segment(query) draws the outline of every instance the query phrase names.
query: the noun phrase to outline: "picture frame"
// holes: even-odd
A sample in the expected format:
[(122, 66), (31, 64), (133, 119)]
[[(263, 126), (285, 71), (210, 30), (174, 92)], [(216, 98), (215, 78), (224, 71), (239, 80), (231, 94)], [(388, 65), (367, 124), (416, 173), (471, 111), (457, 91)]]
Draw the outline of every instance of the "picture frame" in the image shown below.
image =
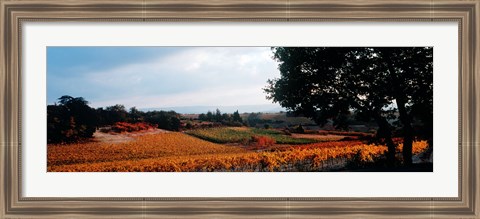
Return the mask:
[[(478, 103), (480, 99), (480, 94), (477, 88), (480, 59), (479, 34), (480, 0), (412, 1), (378, 1), (374, 0), (358, 1), (351, 0), (339, 1), (277, 1), (273, 0), (251, 1), (192, 1), (188, 0), (176, 1), (147, 0), (139, 1), (122, 0), (116, 1), (111, 0), (93, 1), (88, 0), (70, 1), (35, 0), (29, 1), (5, 0), (0, 2), (0, 64), (0, 108), (0, 137), (1, 141), (0, 160), (0, 198), (0, 213), (3, 218), (30, 218), (34, 217), (57, 218), (71, 217), (76, 218), (92, 217), (127, 218), (183, 217), (188, 218), (276, 218), (349, 217), (454, 218), (478, 218), (480, 214), (479, 170), (480, 144), (477, 128), (480, 124)], [(413, 197), (409, 198), (387, 197), (355, 197), (345, 198), (323, 197), (223, 197), (210, 198), (160, 197), (89, 198), (69, 197), (26, 197), (22, 196), (22, 138), (22, 48), (22, 25), (26, 22), (48, 22), (62, 21), (81, 22), (220, 22), (224, 21), (237, 22), (356, 22), (360, 21), (377, 22), (433, 22), (449, 21), (459, 23), (459, 76), (460, 84), (459, 99), (460, 103), (459, 120), (459, 196), (454, 198)]]

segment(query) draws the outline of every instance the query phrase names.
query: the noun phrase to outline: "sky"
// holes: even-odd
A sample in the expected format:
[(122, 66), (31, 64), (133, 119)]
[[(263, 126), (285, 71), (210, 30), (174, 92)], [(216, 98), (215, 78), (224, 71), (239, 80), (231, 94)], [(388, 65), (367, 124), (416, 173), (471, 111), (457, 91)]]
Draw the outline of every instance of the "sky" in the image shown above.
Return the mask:
[(266, 99), (262, 88), (266, 87), (266, 80), (280, 77), (278, 65), (272, 58), (273, 53), (269, 47), (47, 47), (47, 101), (49, 105), (57, 102), (59, 97), (66, 95), (85, 98), (91, 107), (103, 107), (118, 104), (122, 104), (129, 108), (134, 106), (140, 109), (203, 106), (236, 106), (271, 105), (272, 109), (280, 106)]

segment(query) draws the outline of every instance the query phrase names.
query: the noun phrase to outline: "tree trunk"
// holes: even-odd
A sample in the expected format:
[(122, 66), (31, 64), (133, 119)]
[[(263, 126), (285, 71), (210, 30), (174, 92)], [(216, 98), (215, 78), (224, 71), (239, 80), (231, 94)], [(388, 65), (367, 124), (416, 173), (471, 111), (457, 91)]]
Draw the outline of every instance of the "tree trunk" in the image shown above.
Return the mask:
[(387, 165), (390, 167), (394, 167), (395, 163), (396, 146), (392, 140), (391, 127), (386, 118), (382, 117), (382, 116), (378, 114), (374, 116), (377, 123), (379, 126), (379, 128), (377, 132), (377, 137), (385, 139), (384, 140), (385, 144), (386, 144), (388, 149), (387, 156)]
[(405, 102), (403, 98), (398, 95), (397, 100), (396, 98), (400, 116), (399, 117), (399, 118), (403, 125), (403, 132), (404, 136), (403, 143), (403, 153), (402, 151), (404, 165), (407, 166), (411, 166), (412, 164), (412, 156), (413, 134), (413, 128), (411, 122), (411, 120), (405, 107)]
[(396, 100), (399, 113), (399, 118), (403, 126), (403, 132), (404, 136), (403, 141), (403, 153), (402, 153), (405, 166), (411, 166), (412, 162), (412, 157), (413, 131), (413, 127), (412, 127), (410, 115), (409, 115), (405, 106), (406, 102), (402, 85), (403, 85), (403, 81), (400, 81), (395, 70), (391, 60), (392, 52), (388, 48), (384, 50), (385, 59), (390, 76), (391, 82), (392, 82), (393, 94)]
[(426, 151), (423, 156), (424, 161), (425, 160), (429, 160), (431, 157), (433, 153), (433, 138), (429, 138), (427, 139), (428, 147)]

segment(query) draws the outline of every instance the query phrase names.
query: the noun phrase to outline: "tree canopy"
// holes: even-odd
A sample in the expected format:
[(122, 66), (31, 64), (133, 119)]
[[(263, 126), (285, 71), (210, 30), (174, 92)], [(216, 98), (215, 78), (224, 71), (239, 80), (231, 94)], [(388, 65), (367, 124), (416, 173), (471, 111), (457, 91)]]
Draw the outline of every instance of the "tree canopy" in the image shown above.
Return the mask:
[[(315, 122), (322, 125), (331, 119), (338, 128), (347, 128), (345, 117), (353, 112), (360, 118), (364, 120), (374, 120), (378, 125), (377, 136), (385, 141), (389, 149), (387, 157), (392, 164), (395, 154), (395, 146), (392, 141), (392, 125), (389, 121), (398, 119), (401, 124), (404, 141), (403, 159), (406, 165), (411, 165), (411, 150), (414, 133), (412, 125), (414, 117), (422, 121), (424, 130), (431, 130), (433, 110), (433, 49), (429, 47), (294, 47), (273, 47), (274, 58), (279, 64), (280, 78), (268, 80), (268, 84), (264, 89), (268, 99), (278, 103), (290, 111), (312, 118)], [(431, 139), (431, 131), (424, 131), (426, 138)]]
[(97, 124), (97, 117), (95, 109), (89, 107), (88, 102), (81, 97), (76, 98), (66, 95), (59, 98), (59, 105), (51, 105), (47, 106), (47, 139), (48, 143), (71, 142), (80, 140), (92, 137), (93, 133), (95, 132)]
[(202, 121), (216, 122), (224, 125), (235, 126), (242, 126), (243, 124), (243, 120), (240, 115), (237, 109), (233, 114), (222, 113), (219, 109), (216, 109), (214, 114), (210, 111), (209, 110), (206, 114), (204, 113), (199, 114), (198, 119)]

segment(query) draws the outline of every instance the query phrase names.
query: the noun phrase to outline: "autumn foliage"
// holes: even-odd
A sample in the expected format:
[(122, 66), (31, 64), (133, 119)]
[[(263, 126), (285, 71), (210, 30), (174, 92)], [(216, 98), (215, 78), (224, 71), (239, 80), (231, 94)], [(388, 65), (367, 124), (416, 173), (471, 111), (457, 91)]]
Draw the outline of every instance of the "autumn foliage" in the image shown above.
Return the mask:
[(134, 132), (139, 131), (148, 130), (156, 128), (156, 126), (143, 122), (132, 123), (124, 122), (116, 122), (112, 127), (112, 131), (120, 133), (125, 132)]
[(251, 145), (256, 147), (263, 148), (274, 145), (276, 143), (275, 139), (267, 136), (252, 136), (251, 139)]
[[(326, 142), (304, 145), (298, 145), (274, 148), (258, 152), (248, 150), (244, 148), (213, 143), (196, 138), (182, 133), (172, 132), (139, 136), (133, 141), (115, 144), (111, 143), (101, 143), (95, 142), (66, 145), (48, 145), (48, 171), (59, 172), (148, 172), (231, 171), (326, 171), (338, 164), (343, 164), (354, 158), (366, 163), (373, 162), (377, 159), (382, 157), (387, 150), (386, 146), (370, 144), (365, 144), (359, 141), (343, 142)], [(428, 144), (424, 141), (416, 141), (413, 148), (414, 154), (425, 150)], [(272, 143), (272, 139), (259, 137), (257, 143), (267, 145)], [(396, 149), (401, 152), (402, 144)]]

